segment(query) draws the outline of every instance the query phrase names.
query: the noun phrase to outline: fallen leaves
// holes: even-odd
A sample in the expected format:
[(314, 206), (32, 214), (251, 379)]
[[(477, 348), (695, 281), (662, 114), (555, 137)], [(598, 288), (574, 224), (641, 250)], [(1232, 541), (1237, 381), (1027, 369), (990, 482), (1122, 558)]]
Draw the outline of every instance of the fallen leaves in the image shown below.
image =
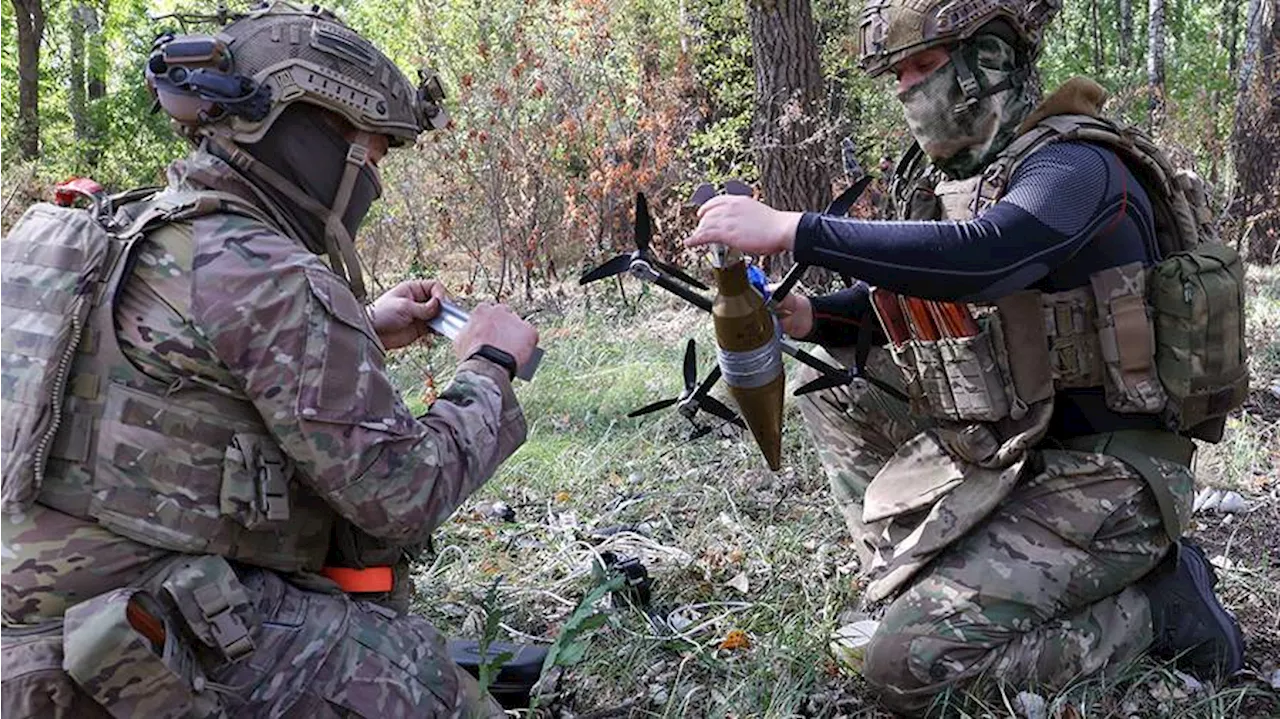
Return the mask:
[(745, 631), (738, 629), (731, 629), (721, 641), (718, 646), (719, 649), (730, 650), (749, 649), (751, 645), (751, 641), (749, 636)]

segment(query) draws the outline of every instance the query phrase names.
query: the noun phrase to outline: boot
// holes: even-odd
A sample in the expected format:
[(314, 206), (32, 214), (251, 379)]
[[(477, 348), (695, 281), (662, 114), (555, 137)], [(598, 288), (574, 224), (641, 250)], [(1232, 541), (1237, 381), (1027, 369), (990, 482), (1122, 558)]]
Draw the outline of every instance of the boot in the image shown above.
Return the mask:
[(1176, 660), (1176, 664), (1201, 678), (1209, 679), (1229, 676), (1242, 669), (1244, 640), (1238, 621), (1219, 602), (1213, 590), (1218, 580), (1213, 567), (1206, 558), (1202, 549), (1184, 538), (1177, 542), (1161, 564), (1138, 583), (1150, 602), (1154, 639), (1150, 652), (1158, 657)]

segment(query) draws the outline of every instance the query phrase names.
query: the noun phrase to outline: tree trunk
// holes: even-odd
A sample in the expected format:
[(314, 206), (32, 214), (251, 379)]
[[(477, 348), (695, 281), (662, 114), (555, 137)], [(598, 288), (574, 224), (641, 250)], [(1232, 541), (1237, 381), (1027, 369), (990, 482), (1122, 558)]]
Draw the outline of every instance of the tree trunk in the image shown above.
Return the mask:
[(18, 36), (19, 109), (17, 127), (19, 151), (24, 159), (33, 159), (39, 156), (40, 129), (39, 116), (39, 50), (45, 23), (45, 18), (42, 0), (13, 0)]
[[(753, 48), (755, 84), (754, 147), (761, 175), (762, 199), (773, 208), (798, 211), (822, 209), (829, 201), (831, 192), (828, 152), (832, 150), (828, 141), (823, 101), (823, 87), (815, 27), (809, 0), (749, 0), (747, 5)], [(785, 268), (791, 264), (791, 257), (783, 256), (773, 262), (773, 268)]]
[(1275, 195), (1276, 188), (1280, 186), (1280, 60), (1276, 57), (1280, 44), (1280, 25), (1276, 21), (1276, 3), (1272, 0), (1251, 0), (1248, 6), (1245, 43), (1240, 63), (1239, 88), (1233, 136), (1237, 181), (1231, 213), (1242, 224), (1241, 237), (1246, 259), (1253, 263), (1270, 264), (1276, 262), (1280, 243), (1280, 211)]
[(1227, 52), (1229, 74), (1233, 77), (1237, 75), (1238, 59), (1239, 19), (1239, 10), (1240, 4), (1239, 0), (1224, 0), (1221, 20), (1223, 27), (1223, 36)]
[(1149, 0), (1147, 75), (1149, 95), (1148, 122), (1149, 129), (1153, 134), (1157, 132), (1161, 123), (1164, 109), (1165, 77), (1165, 0)]
[(1131, 63), (1131, 48), (1133, 41), (1132, 0), (1119, 0), (1119, 18), (1120, 22), (1119, 35), (1119, 62), (1122, 68), (1128, 68)]
[(1102, 78), (1104, 63), (1104, 50), (1099, 13), (1098, 0), (1090, 0), (1090, 16), (1094, 71), (1095, 78)]
[[(107, 71), (108, 63), (106, 53), (104, 33), (100, 23), (97, 9), (92, 5), (85, 4), (83, 17), (87, 34), (86, 40), (87, 48), (86, 83), (87, 98), (90, 102), (105, 97)], [(105, 15), (107, 5), (106, 0), (103, 0), (102, 8)]]
[[(78, 165), (83, 165), (85, 150), (90, 142), (85, 93), (85, 34), (86, 24), (83, 17), (87, 7), (81, 4), (71, 4), (68, 29), (68, 110), (72, 118), (73, 134), (76, 143)], [(77, 167), (77, 172), (85, 172), (85, 167)]]

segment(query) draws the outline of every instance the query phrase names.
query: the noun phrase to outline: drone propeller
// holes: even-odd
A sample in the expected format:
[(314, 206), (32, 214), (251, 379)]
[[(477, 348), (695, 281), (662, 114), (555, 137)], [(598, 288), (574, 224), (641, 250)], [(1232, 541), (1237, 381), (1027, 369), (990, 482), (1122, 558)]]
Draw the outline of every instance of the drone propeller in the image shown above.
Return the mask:
[(839, 377), (831, 375), (822, 375), (803, 385), (796, 390), (792, 395), (798, 397), (811, 393), (843, 386), (847, 385), (851, 381), (851, 377)]
[(691, 338), (686, 345), (682, 369), (684, 388), (680, 396), (657, 401), (629, 413), (627, 417), (637, 417), (681, 404), (681, 412), (685, 412), (685, 403), (693, 409), (686, 415), (692, 422), (694, 414), (699, 409), (745, 429), (745, 423), (732, 409), (716, 398), (709, 395), (711, 389), (721, 377), (721, 369), (716, 365), (700, 383), (697, 381), (696, 344)]
[(706, 285), (677, 267), (656, 258), (653, 254), (651, 244), (653, 234), (652, 220), (644, 193), (637, 193), (634, 229), (635, 252), (615, 256), (600, 266), (589, 271), (579, 278), (579, 284), (583, 285), (602, 279), (627, 272), (635, 261), (641, 260), (693, 287), (704, 290), (709, 289)]
[(595, 281), (627, 272), (631, 266), (632, 256), (628, 255), (618, 255), (581, 276), (579, 280), (579, 285), (584, 285)]
[(827, 207), (824, 214), (844, 217), (874, 179), (871, 175), (864, 175), (838, 195)]
[(670, 407), (679, 402), (681, 398), (677, 397), (660, 400), (628, 413), (626, 416), (630, 418), (638, 417)]
[(703, 183), (696, 188), (690, 199), (690, 204), (697, 206), (701, 206), (717, 195), (715, 187), (709, 183)]

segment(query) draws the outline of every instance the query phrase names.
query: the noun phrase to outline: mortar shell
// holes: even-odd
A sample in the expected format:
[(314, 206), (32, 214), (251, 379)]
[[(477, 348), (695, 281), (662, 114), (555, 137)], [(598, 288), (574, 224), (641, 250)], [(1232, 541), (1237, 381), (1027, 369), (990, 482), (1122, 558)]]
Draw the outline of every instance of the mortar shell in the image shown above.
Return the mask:
[(766, 385), (753, 388), (743, 388), (730, 386), (729, 390), (752, 434), (770, 469), (776, 471), (781, 468), (782, 421), (785, 386), (785, 377), (780, 373), (773, 381)]
[(713, 315), (722, 373), (742, 416), (771, 468), (777, 470), (781, 463), (782, 412), (785, 388), (778, 331), (773, 316), (765, 306), (763, 298), (748, 282), (745, 262), (740, 261), (716, 271), (717, 293), (713, 305)]

